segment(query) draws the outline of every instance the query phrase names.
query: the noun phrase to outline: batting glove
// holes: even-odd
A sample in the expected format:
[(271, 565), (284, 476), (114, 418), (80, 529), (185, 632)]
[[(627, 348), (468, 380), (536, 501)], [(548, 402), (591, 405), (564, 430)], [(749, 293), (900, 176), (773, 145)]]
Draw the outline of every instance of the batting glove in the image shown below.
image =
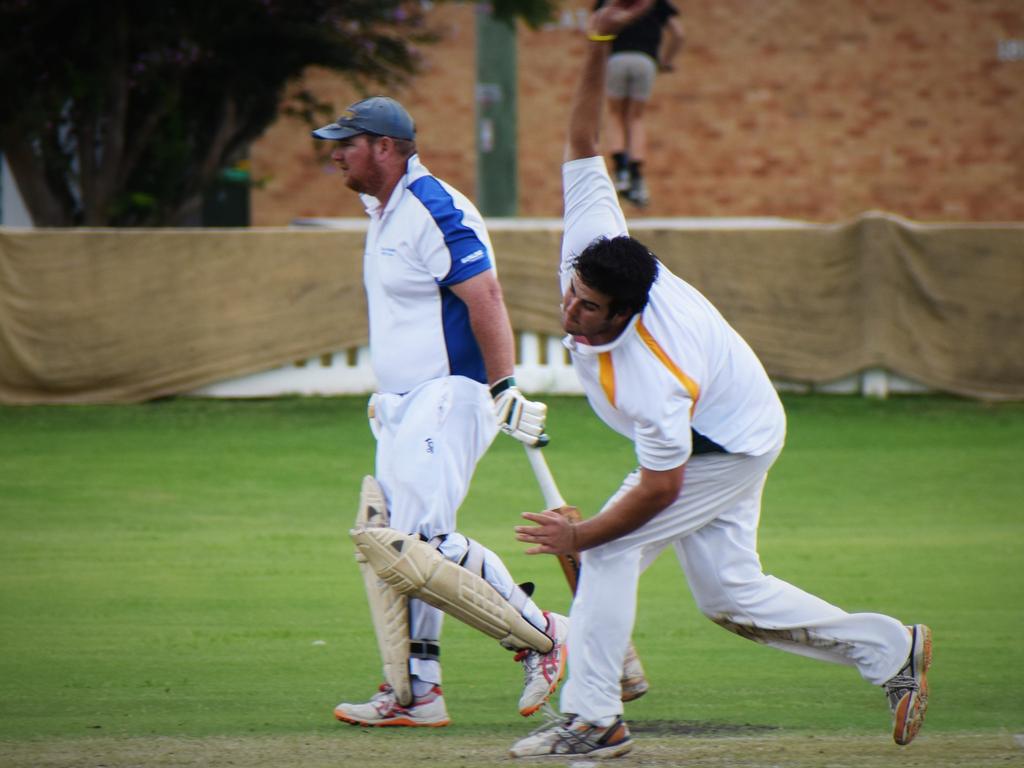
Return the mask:
[(498, 381), (490, 389), (499, 426), (502, 431), (514, 438), (530, 446), (543, 445), (548, 441), (544, 431), (547, 408), (545, 403), (527, 400), (516, 385), (514, 377), (510, 376)]

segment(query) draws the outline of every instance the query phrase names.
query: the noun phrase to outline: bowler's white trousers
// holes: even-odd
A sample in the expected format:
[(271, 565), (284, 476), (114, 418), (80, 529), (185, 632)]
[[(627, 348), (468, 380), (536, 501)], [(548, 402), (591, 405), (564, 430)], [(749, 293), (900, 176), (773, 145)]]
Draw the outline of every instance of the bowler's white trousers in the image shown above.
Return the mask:
[[(377, 440), (375, 476), (384, 493), (390, 515), (390, 527), (428, 540), (444, 536), (437, 549), (447, 558), (459, 564), (470, 546), (465, 536), (456, 532), (456, 511), (464, 500), (477, 464), (499, 431), (488, 387), (460, 375), (429, 380), (404, 395), (381, 393), (373, 395), (371, 427)], [(414, 598), (409, 604), (410, 632), (412, 639), (439, 641), (444, 613)], [(516, 583), (498, 555), (484, 547), (483, 577), (507, 600), (511, 595)], [(410, 658), (410, 673), (425, 682), (441, 683), (441, 669), (438, 661)], [(521, 614), (543, 632), (548, 622), (532, 600), (527, 600)]]
[[(898, 672), (910, 650), (910, 636), (901, 621), (876, 613), (851, 614), (785, 582), (763, 573), (756, 547), (762, 493), (768, 470), (782, 448), (762, 456), (711, 453), (692, 456), (686, 465), (682, 492), (675, 502), (642, 527), (614, 541), (583, 552), (579, 589), (571, 607), (568, 647), (569, 678), (561, 693), (561, 710), (605, 726), (623, 711), (619, 685), (624, 658), (635, 620), (639, 576), (665, 547), (672, 544), (699, 609), (716, 623), (740, 635), (797, 654), (857, 667), (863, 678), (878, 686)], [(628, 476), (609, 504), (639, 482), (639, 471)]]

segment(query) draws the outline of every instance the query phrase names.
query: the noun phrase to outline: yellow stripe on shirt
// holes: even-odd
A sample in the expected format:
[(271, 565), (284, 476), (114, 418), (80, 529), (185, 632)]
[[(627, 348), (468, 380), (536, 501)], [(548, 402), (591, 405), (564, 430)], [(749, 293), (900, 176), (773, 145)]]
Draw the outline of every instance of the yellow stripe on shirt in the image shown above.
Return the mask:
[(612, 356), (610, 352), (602, 352), (598, 354), (599, 368), (599, 380), (603, 390), (609, 402), (613, 407), (617, 407), (615, 399), (615, 377)]
[[(667, 354), (638, 317), (636, 328), (641, 338), (647, 346), (659, 360), (673, 375), (679, 381), (689, 394), (692, 401), (691, 412), (700, 395), (699, 385), (683, 372)], [(602, 367), (602, 384), (603, 382), (603, 365)]]

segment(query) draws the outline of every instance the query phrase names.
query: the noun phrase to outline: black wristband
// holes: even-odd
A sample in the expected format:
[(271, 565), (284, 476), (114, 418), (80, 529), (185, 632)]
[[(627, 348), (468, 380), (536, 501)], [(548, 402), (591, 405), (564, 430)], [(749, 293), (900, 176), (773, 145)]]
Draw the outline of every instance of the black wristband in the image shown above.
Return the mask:
[(490, 389), (490, 393), (494, 399), (496, 397), (501, 393), (517, 385), (513, 376), (508, 376), (495, 383)]

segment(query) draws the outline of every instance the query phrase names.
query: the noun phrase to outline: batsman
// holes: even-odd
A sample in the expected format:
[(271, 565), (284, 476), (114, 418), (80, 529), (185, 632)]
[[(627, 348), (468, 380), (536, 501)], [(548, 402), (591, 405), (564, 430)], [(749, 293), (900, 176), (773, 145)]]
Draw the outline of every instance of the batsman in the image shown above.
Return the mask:
[(347, 187), (359, 194), (370, 218), (362, 261), (369, 322), (370, 356), (379, 389), (369, 403), (369, 423), (377, 443), (374, 475), (364, 480), (353, 538), (356, 543), (383, 665), (384, 682), (368, 702), (338, 704), (334, 711), (337, 720), (367, 726), (445, 726), (450, 722), (441, 688), (442, 615), (449, 613), (513, 649), (524, 670), (524, 686), (517, 708), (526, 717), (544, 704), (564, 673), (567, 619), (541, 610), (512, 577), (498, 555), (456, 530), (456, 513), (466, 496), (475, 467), (500, 430), (527, 445), (538, 444), (545, 429), (546, 405), (526, 399), (513, 379), (513, 337), (495, 266), (495, 255), (481, 215), (465, 195), (431, 174), (418, 158), (414, 120), (397, 100), (376, 96), (352, 104), (336, 121), (313, 132), (314, 138), (333, 142), (331, 157)]
[(622, 715), (619, 676), (635, 620), (639, 575), (667, 547), (674, 551), (699, 609), (719, 626), (750, 640), (807, 657), (852, 666), (868, 682), (881, 687), (891, 708), (895, 743), (907, 745), (921, 728), (928, 702), (927, 672), (932, 656), (932, 632), (925, 624), (907, 624), (881, 613), (850, 613), (764, 572), (756, 549), (762, 494), (770, 468), (783, 448), (787, 426), (782, 404), (757, 355), (707, 299), (669, 269), (639, 241), (632, 239), (598, 146), (607, 57), (616, 34), (647, 9), (650, 0), (614, 0), (592, 14), (582, 68), (570, 113), (566, 161), (563, 166), (564, 226), (560, 273), (562, 295), (561, 318), (573, 365), (594, 411), (607, 425), (633, 442), (638, 465), (598, 514), (575, 523), (555, 510), (523, 514), (531, 524), (516, 527), (517, 538), (532, 545), (529, 554), (582, 552), (578, 590), (570, 611), (569, 674), (561, 694), (562, 719), (514, 743), (512, 757), (579, 755), (613, 758), (631, 751), (632, 738)]

